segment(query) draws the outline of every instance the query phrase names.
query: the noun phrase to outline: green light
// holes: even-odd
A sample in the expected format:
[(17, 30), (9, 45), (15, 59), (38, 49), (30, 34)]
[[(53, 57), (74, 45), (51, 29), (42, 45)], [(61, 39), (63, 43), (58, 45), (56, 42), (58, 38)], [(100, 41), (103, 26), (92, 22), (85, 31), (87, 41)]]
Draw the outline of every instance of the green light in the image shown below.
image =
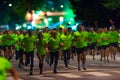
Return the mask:
[(70, 18), (70, 21), (74, 21), (74, 18)]
[(52, 21), (52, 18), (48, 18), (48, 21)]
[(71, 22), (67, 22), (70, 24), (71, 24)]
[[(66, 9), (65, 12), (66, 13), (65, 16), (70, 18), (71, 17), (75, 17), (75, 16), (72, 9)], [(69, 16), (68, 17), (68, 15), (69, 15)]]
[[(74, 18), (75, 16), (75, 15), (72, 9), (68, 8), (67, 7), (64, 11), (66, 14), (64, 16), (66, 20), (67, 18), (69, 22), (67, 23), (74, 24), (75, 22)], [(68, 17), (68, 15), (69, 15), (69, 16)]]
[(36, 14), (38, 14), (42, 13), (42, 11), (36, 11)]

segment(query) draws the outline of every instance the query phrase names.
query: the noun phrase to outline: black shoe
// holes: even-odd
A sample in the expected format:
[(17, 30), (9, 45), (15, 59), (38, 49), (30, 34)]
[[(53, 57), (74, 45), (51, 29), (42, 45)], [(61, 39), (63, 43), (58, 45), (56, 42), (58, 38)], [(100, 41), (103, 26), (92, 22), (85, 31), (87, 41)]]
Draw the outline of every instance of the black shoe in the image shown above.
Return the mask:
[(98, 55), (99, 55), (98, 51), (97, 54)]
[(78, 71), (82, 70), (80, 69), (82, 68), (78, 67)]
[(19, 63), (18, 67), (21, 68), (21, 65)]
[(58, 73), (57, 70), (54, 70), (53, 73)]
[(24, 63), (22, 63), (20, 64), (24, 66)]
[(52, 66), (51, 62), (49, 65), (50, 66)]
[(87, 70), (87, 68), (83, 67), (83, 70)]
[(78, 71), (82, 70), (81, 69), (80, 65), (78, 65)]
[(92, 51), (90, 51), (89, 55), (92, 55)]
[(11, 56), (8, 58), (9, 62), (12, 58), (12, 56)]
[(43, 71), (41, 69), (40, 74), (43, 74)]
[(102, 58), (99, 60), (102, 61)]
[(29, 75), (33, 75), (33, 73), (31, 71)]

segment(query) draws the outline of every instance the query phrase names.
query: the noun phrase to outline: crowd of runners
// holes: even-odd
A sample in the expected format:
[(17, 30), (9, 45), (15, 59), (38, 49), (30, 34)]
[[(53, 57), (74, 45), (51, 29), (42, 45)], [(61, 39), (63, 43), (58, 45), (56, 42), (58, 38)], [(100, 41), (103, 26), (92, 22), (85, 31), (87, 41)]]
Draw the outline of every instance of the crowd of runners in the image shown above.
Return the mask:
[(100, 28), (96, 31), (95, 32), (94, 28), (90, 28), (87, 32), (82, 24), (77, 26), (77, 31), (74, 31), (70, 28), (63, 28), (65, 29), (60, 28), (58, 29), (54, 28), (51, 30), (48, 29), (48, 27), (45, 27), (45, 29), (36, 31), (31, 30), (25, 31), (27, 30), (23, 30), (19, 31), (20, 30), (14, 31), (10, 30), (2, 31), (0, 33), (0, 56), (2, 56), (9, 60), (11, 60), (14, 55), (19, 62), (18, 66), (21, 68), (22, 66), (26, 71), (26, 68), (29, 64), (30, 66), (30, 70), (29, 74), (31, 75), (33, 74), (34, 60), (34, 54), (36, 54), (38, 58), (39, 62), (40, 75), (41, 74), (43, 73), (43, 67), (44, 61), (47, 61), (50, 67), (51, 66), (54, 64), (54, 66), (53, 73), (57, 73), (57, 67), (59, 59), (63, 59), (65, 65), (65, 69), (66, 69), (70, 68), (68, 64), (71, 58), (74, 59), (74, 56), (77, 56), (78, 68), (78, 70), (82, 70), (80, 69), (86, 70), (86, 56), (88, 53), (93, 56), (93, 60), (95, 59), (95, 55), (98, 54), (100, 55), (100, 61), (102, 61), (106, 63), (110, 63), (110, 59), (112, 59), (116, 60), (116, 56), (115, 58), (117, 52), (120, 52), (120, 30), (115, 30), (115, 25), (111, 26), (111, 29), (108, 30), (106, 27), (102, 28)]

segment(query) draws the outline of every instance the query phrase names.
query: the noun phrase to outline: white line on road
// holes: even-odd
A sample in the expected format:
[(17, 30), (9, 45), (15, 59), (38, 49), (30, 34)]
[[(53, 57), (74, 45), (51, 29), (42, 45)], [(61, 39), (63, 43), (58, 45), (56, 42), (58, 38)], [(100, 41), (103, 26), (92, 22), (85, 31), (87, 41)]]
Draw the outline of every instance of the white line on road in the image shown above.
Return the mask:
[(61, 73), (63, 74), (58, 74), (56, 75), (61, 76), (69, 78), (81, 78), (81, 76), (76, 75), (69, 73)]
[[(77, 70), (78, 67), (77, 67), (73, 65), (70, 65), (68, 66), (76, 69), (71, 70), (67, 69), (70, 71), (74, 71)], [(83, 70), (84, 71), (91, 71), (100, 70), (104, 70), (102, 69), (90, 69), (88, 68), (87, 70)], [(64, 64), (60, 64), (58, 65), (64, 66)], [(82, 70), (81, 70), (81, 71), (82, 71)]]
[(34, 76), (30, 76), (36, 79), (43, 80), (56, 80), (54, 79), (56, 78), (52, 77), (47, 76), (49, 77), (40, 75), (39, 76), (37, 75), (32, 75)]
[(120, 73), (120, 71), (113, 71), (111, 72)]
[[(7, 77), (7, 80), (14, 80), (13, 77)], [(18, 80), (24, 80), (19, 78), (18, 78)]]
[(100, 72), (84, 72), (87, 74), (96, 76), (101, 77), (102, 77), (105, 76), (103, 77), (108, 76), (112, 76), (112, 75)]

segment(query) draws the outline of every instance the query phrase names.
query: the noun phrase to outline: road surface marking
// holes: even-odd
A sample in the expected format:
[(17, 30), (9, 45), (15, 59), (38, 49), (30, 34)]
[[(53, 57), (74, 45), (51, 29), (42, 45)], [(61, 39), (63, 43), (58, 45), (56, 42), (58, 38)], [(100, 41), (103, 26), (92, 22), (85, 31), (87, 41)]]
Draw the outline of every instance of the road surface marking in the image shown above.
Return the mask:
[(120, 71), (113, 71), (111, 72), (120, 73)]
[(61, 74), (56, 74), (56, 75), (65, 77), (70, 78), (81, 78), (81, 76), (76, 75), (69, 73), (63, 73)]
[(40, 75), (32, 75), (34, 76), (30, 76), (36, 79), (43, 80), (54, 80), (56, 79), (52, 76), (48, 76)]
[(97, 77), (102, 76), (112, 76), (112, 75), (100, 72), (85, 72), (87, 74), (94, 75), (95, 76), (99, 76)]
[[(13, 77), (7, 77), (7, 80), (14, 80)], [(18, 80), (24, 80), (19, 78), (18, 78)]]

